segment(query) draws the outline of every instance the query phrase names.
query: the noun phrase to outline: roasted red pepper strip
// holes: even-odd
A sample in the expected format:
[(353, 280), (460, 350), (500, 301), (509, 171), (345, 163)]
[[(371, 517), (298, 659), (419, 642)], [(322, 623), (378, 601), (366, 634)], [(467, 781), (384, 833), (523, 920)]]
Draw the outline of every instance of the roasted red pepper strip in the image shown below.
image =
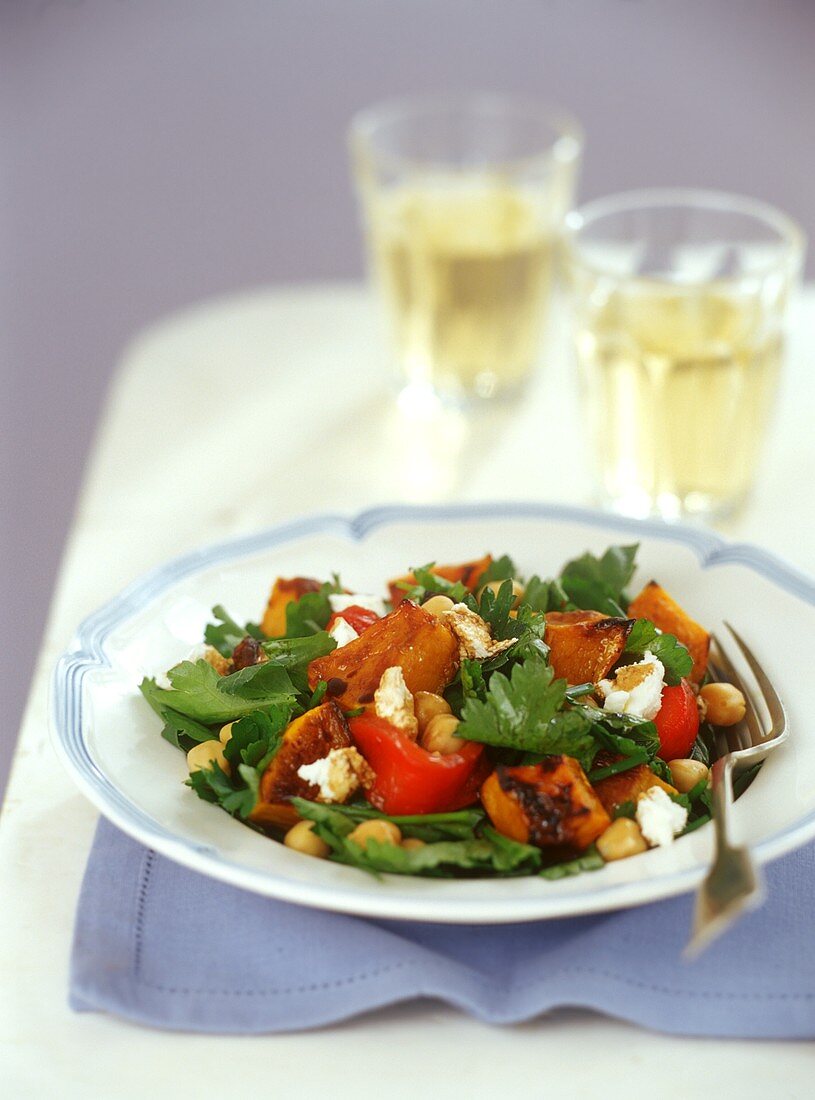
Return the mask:
[(660, 742), (659, 756), (666, 761), (686, 758), (698, 734), (700, 721), (696, 698), (687, 680), (683, 679), (678, 685), (663, 688), (661, 706), (654, 720)]
[(485, 758), (483, 745), (472, 742), (465, 744), (458, 753), (446, 755), (431, 754), (388, 722), (372, 714), (367, 713), (350, 719), (349, 725), (352, 736), (358, 748), (376, 773), (376, 781), (366, 793), (372, 805), (389, 815), (437, 813), (463, 808), (476, 800), (480, 782), (483, 778)]
[(359, 605), (351, 605), (342, 611), (333, 613), (327, 623), (326, 630), (330, 630), (339, 617), (343, 619), (360, 635), (375, 622), (380, 618), (376, 613)]

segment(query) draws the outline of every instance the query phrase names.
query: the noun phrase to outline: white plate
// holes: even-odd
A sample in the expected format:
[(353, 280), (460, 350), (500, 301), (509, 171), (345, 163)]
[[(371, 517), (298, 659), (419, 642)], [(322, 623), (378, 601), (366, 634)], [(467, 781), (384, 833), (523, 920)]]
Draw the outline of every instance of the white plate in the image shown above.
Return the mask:
[(725, 543), (709, 533), (557, 506), (502, 504), (464, 506), (379, 508), (350, 519), (333, 516), (310, 518), (176, 559), (139, 580), (83, 623), (71, 648), (61, 659), (54, 674), (52, 724), (56, 747), (78, 786), (114, 824), (147, 846), (199, 872), (252, 891), (296, 903), (369, 916), (458, 923), (495, 923), (533, 920), (614, 909), (645, 903), (689, 890), (701, 880), (711, 855), (711, 827), (705, 826), (672, 846), (571, 878), (552, 881), (539, 878), (453, 881), (390, 876), (377, 880), (356, 869), (304, 857), (260, 835), (193, 795), (183, 784), (186, 774), (184, 757), (159, 736), (159, 723), (136, 689), (141, 678), (167, 669), (200, 640), (212, 606), (221, 602), (238, 620), (257, 619), (276, 575), (326, 575), (336, 570), (353, 590), (382, 591), (386, 579), (417, 563), (475, 558), (487, 551), (512, 554), (523, 573), (553, 574), (569, 557), (616, 542), (641, 542), (633, 588), (656, 576), (700, 622), (714, 628), (725, 618), (734, 624), (759, 656), (787, 706), (791, 739), (772, 756), (734, 810), (738, 835), (765, 862), (815, 837), (815, 739), (807, 726), (812, 707), (812, 653), (815, 636), (815, 583), (770, 555), (750, 546)]

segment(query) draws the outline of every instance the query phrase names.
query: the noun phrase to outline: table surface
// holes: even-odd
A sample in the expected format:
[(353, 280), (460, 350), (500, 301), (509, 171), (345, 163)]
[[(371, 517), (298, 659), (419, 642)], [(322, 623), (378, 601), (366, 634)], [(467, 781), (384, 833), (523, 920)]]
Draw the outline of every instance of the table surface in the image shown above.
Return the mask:
[[(579, 413), (563, 331), (554, 330), (540, 375), (520, 405), (490, 407), (467, 418), (452, 413), (424, 415), (419, 428), (392, 398), (374, 306), (359, 285), (334, 285), (260, 292), (203, 305), (148, 331), (129, 348), (115, 377), (67, 547), (20, 737), (0, 830), (0, 1079), (12, 1085), (6, 1096), (40, 1095), (58, 1087), (60, 1097), (141, 1097), (147, 1082), (156, 1096), (207, 1096), (264, 1087), (311, 1097), (322, 1087), (335, 1096), (357, 1095), (360, 1066), (369, 1080), (385, 1081), (390, 1100), (419, 1095), (415, 1067), (421, 1066), (421, 1096), (448, 1096), (453, 1087), (477, 1099), (510, 1085), (523, 1096), (541, 1096), (566, 1085), (573, 1095), (629, 1096), (632, 1082), (659, 1080), (659, 1097), (688, 1096), (688, 1068), (699, 1082), (724, 1074), (734, 1095), (811, 1095), (812, 1044), (673, 1039), (579, 1011), (560, 1011), (529, 1025), (492, 1029), (434, 1002), (398, 1007), (313, 1033), (239, 1038), (162, 1033), (97, 1014), (72, 1014), (66, 1003), (70, 939), (79, 886), (97, 815), (64, 774), (48, 741), (47, 694), (50, 671), (80, 620), (141, 572), (180, 552), (314, 510), (352, 511), (392, 500), (544, 499), (591, 503), (591, 482), (579, 449), (568, 445)], [(795, 309), (788, 368), (759, 484), (750, 508), (724, 533), (764, 545), (815, 572), (812, 409), (815, 404), (815, 288), (809, 288)], [(416, 461), (418, 431), (426, 459)]]

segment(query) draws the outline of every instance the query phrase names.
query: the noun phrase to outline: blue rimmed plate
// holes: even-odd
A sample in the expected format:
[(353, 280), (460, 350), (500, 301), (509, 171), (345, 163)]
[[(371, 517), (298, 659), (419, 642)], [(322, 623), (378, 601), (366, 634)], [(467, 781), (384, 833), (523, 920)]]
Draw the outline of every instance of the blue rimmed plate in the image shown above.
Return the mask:
[(815, 737), (808, 737), (812, 641), (815, 636), (815, 583), (769, 554), (749, 545), (727, 543), (700, 530), (633, 521), (581, 509), (531, 504), (377, 507), (352, 518), (328, 515), (308, 518), (177, 558), (135, 582), (81, 625), (73, 644), (59, 662), (53, 678), (52, 731), (58, 752), (82, 792), (117, 826), (147, 846), (199, 872), (255, 892), (301, 904), (369, 916), (458, 923), (497, 923), (553, 918), (642, 904), (692, 889), (704, 874), (711, 855), (710, 827), (704, 827), (669, 847), (568, 879), (442, 880), (387, 876), (377, 881), (355, 869), (304, 857), (252, 831), (196, 797), (185, 786), (185, 758), (159, 736), (159, 723), (136, 689), (141, 678), (167, 669), (200, 640), (212, 606), (221, 602), (240, 620), (260, 616), (272, 581), (278, 575), (326, 575), (336, 570), (353, 590), (382, 591), (385, 580), (419, 561), (473, 559), (486, 551), (511, 553), (524, 573), (555, 573), (564, 561), (588, 549), (601, 552), (611, 542), (640, 541), (636, 585), (656, 576), (698, 620), (714, 628), (724, 619), (733, 622), (759, 656), (788, 707), (791, 740), (770, 757), (754, 784), (736, 806), (735, 822), (741, 839), (752, 847), (760, 861), (770, 860), (815, 836)]

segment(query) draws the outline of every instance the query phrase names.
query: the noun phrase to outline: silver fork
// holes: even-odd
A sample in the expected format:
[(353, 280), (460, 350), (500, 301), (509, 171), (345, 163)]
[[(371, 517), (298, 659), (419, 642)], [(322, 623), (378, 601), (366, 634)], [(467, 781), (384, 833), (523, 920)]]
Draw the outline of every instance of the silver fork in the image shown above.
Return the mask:
[(741, 913), (758, 905), (764, 897), (764, 887), (748, 848), (734, 845), (730, 832), (733, 802), (733, 781), (739, 772), (761, 761), (788, 737), (786, 714), (783, 705), (772, 684), (751, 650), (732, 626), (725, 621), (725, 626), (737, 645), (751, 671), (769, 717), (769, 726), (761, 720), (751, 691), (737, 672), (720, 642), (712, 636), (710, 667), (718, 679), (728, 680), (741, 690), (746, 700), (746, 719), (732, 727), (717, 729), (717, 758), (711, 768), (712, 810), (716, 844), (713, 864), (697, 893), (691, 937), (684, 954), (694, 958), (717, 936), (733, 923)]

